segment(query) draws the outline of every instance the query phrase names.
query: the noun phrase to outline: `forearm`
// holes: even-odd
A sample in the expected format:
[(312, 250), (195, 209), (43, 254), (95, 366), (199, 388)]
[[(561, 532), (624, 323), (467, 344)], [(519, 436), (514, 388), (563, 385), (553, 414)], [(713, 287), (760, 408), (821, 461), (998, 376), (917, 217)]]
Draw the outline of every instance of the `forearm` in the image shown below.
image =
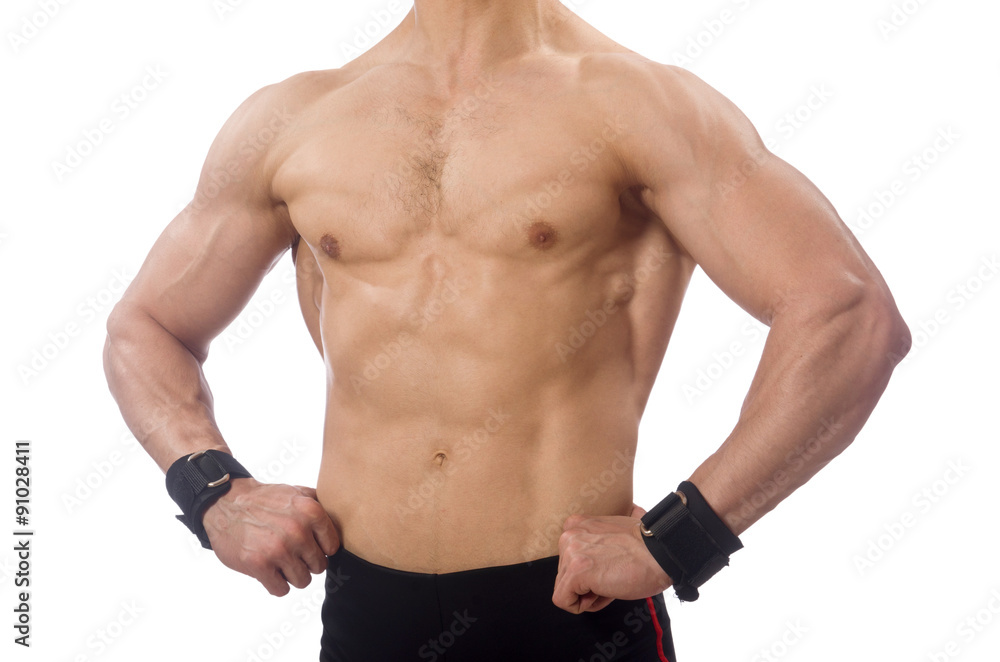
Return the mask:
[(821, 314), (786, 313), (776, 317), (737, 425), (718, 451), (699, 466), (690, 479), (737, 536), (813, 476), (852, 442), (872, 411), (885, 388), (896, 361), (889, 358), (901, 338), (909, 336), (891, 302), (862, 300), (854, 306)]
[(110, 389), (130, 430), (164, 472), (177, 457), (205, 449), (229, 450), (215, 422), (212, 397), (203, 372), (201, 362), (186, 346), (148, 315), (137, 308), (119, 305), (109, 318), (107, 339), (104, 352), (104, 367)]

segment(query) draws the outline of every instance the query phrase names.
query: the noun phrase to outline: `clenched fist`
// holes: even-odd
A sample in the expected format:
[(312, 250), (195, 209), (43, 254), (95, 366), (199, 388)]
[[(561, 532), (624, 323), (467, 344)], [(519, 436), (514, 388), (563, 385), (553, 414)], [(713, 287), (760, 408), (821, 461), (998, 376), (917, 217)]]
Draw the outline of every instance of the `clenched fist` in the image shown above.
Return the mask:
[(302, 589), (310, 583), (312, 574), (322, 574), (327, 568), (327, 556), (336, 552), (340, 545), (339, 535), (330, 517), (318, 502), (315, 490), (309, 487), (261, 483), (252, 478), (233, 480), (231, 489), (204, 512), (203, 522), (213, 549), (224, 565), (259, 580), (272, 595), (283, 596), (289, 592), (289, 584)]
[(571, 613), (602, 610), (615, 599), (635, 600), (661, 593), (672, 585), (672, 580), (661, 568), (645, 546), (639, 528), (639, 520), (646, 511), (634, 505), (630, 516), (585, 517), (578, 515), (568, 516), (559, 540), (559, 562), (553, 597), (553, 604)]

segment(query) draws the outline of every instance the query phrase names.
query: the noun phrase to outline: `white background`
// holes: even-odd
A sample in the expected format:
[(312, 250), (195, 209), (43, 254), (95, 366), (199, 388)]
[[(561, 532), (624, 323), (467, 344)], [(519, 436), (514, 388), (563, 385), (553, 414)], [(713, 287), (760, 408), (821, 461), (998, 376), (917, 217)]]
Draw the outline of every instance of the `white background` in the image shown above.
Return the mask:
[[(878, 25), (893, 16), (893, 1), (717, 0), (699, 3), (653, 0), (566, 0), (580, 15), (617, 41), (661, 63), (692, 55), (684, 64), (737, 103), (780, 154), (812, 179), (836, 206), (882, 271), (915, 335), (915, 344), (856, 443), (814, 480), (742, 536), (746, 547), (704, 590), (700, 602), (682, 605), (668, 594), (678, 652), (683, 662), (762, 659), (805, 660), (998, 660), (1000, 646), (1000, 605), (1000, 567), (997, 563), (997, 327), (1000, 278), (980, 266), (1000, 252), (996, 181), (1000, 6), (984, 0), (907, 0), (899, 29), (887, 34)], [(249, 578), (227, 570), (177, 522), (160, 472), (130, 437), (107, 390), (101, 363), (104, 322), (120, 282), (133, 276), (160, 230), (190, 199), (205, 152), (224, 120), (252, 91), (300, 71), (341, 66), (348, 46), (380, 10), (398, 22), (406, 11), (388, 12), (389, 2), (244, 1), (233, 7), (209, 0), (151, 3), (104, 0), (65, 2), (35, 35), (24, 27), (41, 12), (38, 0), (7, 0), (1, 20), (4, 212), (0, 218), (0, 282), (3, 288), (2, 433), (6, 450), (2, 536), (13, 531), (13, 439), (33, 440), (32, 649), (13, 645), (14, 542), (0, 544), (2, 659), (42, 661), (223, 660), (314, 660), (318, 653), (320, 582), (276, 600)], [(253, 330), (241, 345), (216, 341), (207, 369), (222, 430), (247, 467), (276, 481), (314, 485), (318, 465), (324, 384), (322, 368), (297, 309), (287, 255), (261, 287), (258, 299), (280, 299), (274, 308), (240, 319)], [(763, 345), (749, 317), (697, 272), (643, 423), (636, 479), (636, 502), (650, 508), (714, 450), (733, 426)], [(67, 175), (53, 169), (107, 117), (114, 129)], [(165, 75), (125, 117), (114, 111), (116, 99), (142, 83), (149, 67)], [(911, 158), (927, 151), (928, 166), (917, 179)], [(878, 218), (859, 222), (859, 208), (873, 206)], [(731, 361), (724, 354), (736, 341), (742, 355)], [(798, 111), (798, 129), (781, 120)], [(961, 622), (979, 617), (978, 631)], [(10, 36), (34, 35), (16, 46)], [(372, 23), (376, 39), (389, 30)], [(950, 129), (950, 144), (934, 139)], [(884, 194), (898, 180), (894, 201)]]

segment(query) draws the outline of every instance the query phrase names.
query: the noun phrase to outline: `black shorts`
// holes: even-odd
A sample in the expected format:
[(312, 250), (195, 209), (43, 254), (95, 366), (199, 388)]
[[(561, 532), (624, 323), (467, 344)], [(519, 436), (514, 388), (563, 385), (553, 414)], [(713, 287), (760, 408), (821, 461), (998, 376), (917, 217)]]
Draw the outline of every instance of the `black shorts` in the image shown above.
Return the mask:
[(436, 662), (676, 662), (668, 617), (662, 593), (642, 600), (616, 600), (599, 612), (570, 614), (551, 603), (559, 557), (554, 556), (524, 563), (441, 574), (410, 573), (369, 563), (342, 548), (328, 559), (325, 600), (322, 609), (321, 662), (406, 662), (410, 660)]

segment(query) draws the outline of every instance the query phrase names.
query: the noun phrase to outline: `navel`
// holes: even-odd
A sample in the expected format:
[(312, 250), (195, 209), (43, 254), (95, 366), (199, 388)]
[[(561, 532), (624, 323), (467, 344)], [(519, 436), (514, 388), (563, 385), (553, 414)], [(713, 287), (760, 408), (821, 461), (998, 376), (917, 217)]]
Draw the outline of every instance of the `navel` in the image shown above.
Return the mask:
[(330, 234), (324, 234), (320, 241), (320, 247), (330, 258), (337, 259), (340, 255), (340, 248), (338, 240)]
[(540, 250), (549, 250), (554, 246), (557, 240), (557, 232), (551, 225), (543, 221), (536, 221), (527, 228), (528, 244)]
[(437, 466), (443, 466), (444, 462), (446, 461), (447, 457), (446, 453), (442, 451), (438, 451), (434, 457), (434, 461)]

